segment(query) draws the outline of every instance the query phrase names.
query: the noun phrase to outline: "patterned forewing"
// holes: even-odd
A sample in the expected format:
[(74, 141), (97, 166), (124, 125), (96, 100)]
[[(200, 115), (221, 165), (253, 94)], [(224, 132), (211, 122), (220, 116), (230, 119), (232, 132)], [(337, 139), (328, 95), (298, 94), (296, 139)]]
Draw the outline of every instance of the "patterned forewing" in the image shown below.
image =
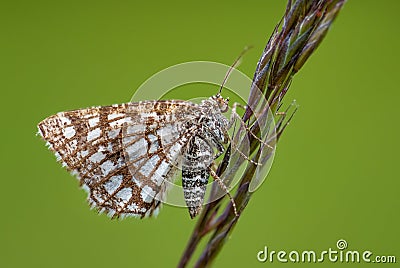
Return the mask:
[[(50, 149), (54, 151), (58, 160), (73, 173), (78, 175), (81, 185), (89, 194), (88, 198), (90, 204), (101, 212), (105, 212), (111, 217), (126, 216), (138, 216), (142, 217), (153, 214), (160, 203), (155, 201), (153, 197), (163, 190), (163, 183), (159, 183), (160, 178), (167, 178), (173, 174), (173, 169), (179, 150), (174, 151), (172, 137), (169, 145), (162, 142), (169, 139), (167, 134), (160, 142), (158, 137), (161, 133), (170, 131), (175, 135), (185, 140), (188, 132), (182, 126), (176, 127), (169, 120), (173, 118), (169, 115), (186, 110), (191, 103), (180, 101), (165, 102), (161, 101), (147, 101), (149, 102), (131, 103), (118, 105), (97, 107), (59, 113), (49, 117), (38, 124), (39, 132), (48, 143)], [(148, 131), (153, 125), (157, 125), (152, 132)], [(153, 138), (151, 133), (156, 133), (157, 140)]]
[[(168, 187), (172, 182), (175, 177), (176, 172), (180, 165), (183, 151), (190, 138), (197, 127), (195, 123), (200, 115), (197, 105), (189, 102), (179, 101), (159, 101), (153, 105), (152, 103), (142, 103), (142, 110), (129, 107), (127, 113), (139, 121), (134, 120), (126, 124), (123, 130), (122, 142), (128, 167), (133, 177), (133, 181), (142, 189), (141, 196), (145, 202), (154, 202), (158, 204), (165, 199), (165, 195)], [(134, 116), (139, 112), (141, 116)]]

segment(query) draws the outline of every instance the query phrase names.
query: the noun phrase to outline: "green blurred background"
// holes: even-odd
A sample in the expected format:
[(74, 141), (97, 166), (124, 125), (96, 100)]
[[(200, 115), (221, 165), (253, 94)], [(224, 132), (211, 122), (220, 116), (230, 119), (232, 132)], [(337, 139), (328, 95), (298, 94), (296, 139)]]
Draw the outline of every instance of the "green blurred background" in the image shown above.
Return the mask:
[[(256, 63), (273, 28), (284, 12), (286, 1), (249, 1), (154, 1), (143, 3), (128, 1), (2, 1), (0, 13), (1, 40), (0, 44), (2, 141), (1, 173), (0, 267), (105, 267), (176, 266), (195, 223), (189, 217), (186, 209), (165, 206), (157, 219), (112, 221), (89, 210), (85, 200), (86, 194), (78, 188), (78, 182), (60, 166), (35, 133), (38, 121), (59, 111), (128, 101), (136, 88), (154, 73), (174, 64), (196, 60), (213, 61), (230, 64), (247, 44), (255, 47), (246, 55), (239, 69), (252, 78)], [(232, 235), (215, 262), (215, 267), (230, 266), (266, 267), (287, 266), (292, 264), (259, 263), (255, 255), (266, 246), (274, 250), (319, 250), (335, 249), (337, 239), (346, 239), (349, 250), (370, 250), (378, 255), (396, 255), (397, 264), (386, 264), (385, 267), (395, 267), (400, 262), (400, 212), (398, 163), (400, 144), (398, 140), (400, 134), (398, 104), (400, 96), (398, 81), (399, 40), (398, 19), (399, 2), (363, 0), (347, 3), (323, 43), (294, 80), (286, 104), (295, 98), (301, 107), (279, 144), (275, 161), (267, 180), (254, 195)], [(295, 267), (339, 267), (346, 264), (325, 262), (321, 264), (296, 264)], [(353, 267), (361, 267), (367, 264), (347, 264)]]

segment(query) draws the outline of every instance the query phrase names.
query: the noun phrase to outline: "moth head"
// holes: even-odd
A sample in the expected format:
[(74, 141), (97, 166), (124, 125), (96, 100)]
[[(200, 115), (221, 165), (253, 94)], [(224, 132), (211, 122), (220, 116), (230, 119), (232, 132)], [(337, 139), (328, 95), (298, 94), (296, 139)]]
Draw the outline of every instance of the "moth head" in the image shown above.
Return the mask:
[(222, 113), (227, 112), (229, 107), (228, 102), (229, 104), (229, 98), (224, 98), (218, 93), (219, 94), (215, 95), (212, 97), (214, 101), (218, 104), (219, 108)]

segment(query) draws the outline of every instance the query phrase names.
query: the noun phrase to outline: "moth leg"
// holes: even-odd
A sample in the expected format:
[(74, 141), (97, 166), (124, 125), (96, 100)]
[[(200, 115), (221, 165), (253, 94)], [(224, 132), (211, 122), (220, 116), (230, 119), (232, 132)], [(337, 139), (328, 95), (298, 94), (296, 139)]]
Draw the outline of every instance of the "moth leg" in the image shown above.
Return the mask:
[(237, 208), (235, 202), (233, 198), (229, 192), (227, 187), (221, 179), (214, 171), (211, 167), (209, 168), (210, 174), (213, 178), (219, 185), (221, 189), (225, 191), (225, 192), (228, 196), (232, 205), (234, 212), (235, 216), (238, 217), (239, 215), (237, 211)]
[[(225, 149), (222, 144), (222, 143), (218, 141), (217, 137), (211, 132), (213, 131), (208, 131), (208, 133), (211, 133), (210, 137), (207, 137), (201, 136), (208, 144), (210, 140), (214, 146), (217, 147), (218, 152), (217, 153), (214, 158), (215, 159), (217, 159), (224, 151), (225, 153)], [(260, 166), (263, 164), (256, 162), (252, 160), (241, 151), (237, 148), (234, 149), (245, 159), (255, 165)], [(226, 135), (227, 140), (232, 144), (232, 140), (230, 136), (228, 135)], [(208, 129), (207, 126), (206, 129)]]
[(241, 126), (252, 136), (258, 141), (265, 146), (266, 146), (270, 149), (274, 149), (274, 147), (269, 144), (261, 139), (250, 130), (250, 129), (245, 123), (236, 111), (237, 109), (237, 107), (239, 107), (245, 110), (247, 107), (248, 106), (244, 106), (239, 103), (235, 102), (232, 107), (232, 112), (229, 121), (228, 125), (228, 129), (230, 129), (233, 125), (236, 120), (235, 121), (236, 117), (240, 122)]
[(217, 144), (216, 142), (218, 152), (215, 154), (214, 159), (214, 160), (218, 158), (220, 156), (225, 152), (225, 149), (222, 144), (218, 142)]
[[(262, 166), (262, 164), (258, 162), (256, 162), (251, 159), (247, 156), (240, 150), (238, 149), (240, 148), (234, 147), (233, 147), (235, 151), (239, 153), (244, 159), (253, 164), (257, 166)], [(229, 136), (229, 140), (231, 143), (232, 145), (232, 141), (230, 137)]]
[(228, 125), (228, 129), (230, 129), (233, 125), (235, 122), (236, 117), (239, 117), (240, 118), (236, 111), (237, 109), (237, 107), (243, 108), (245, 110), (247, 107), (240, 104), (241, 103), (236, 102), (234, 104), (233, 102), (232, 109), (232, 113), (231, 113)]
[[(205, 135), (201, 135), (201, 133), (200, 133), (197, 135), (203, 139), (203, 140), (207, 142), (208, 145), (212, 148), (214, 148), (214, 146), (217, 150), (217, 152), (214, 157), (214, 160), (218, 158), (220, 156), (225, 152), (225, 149), (223, 145), (218, 139), (215, 135), (209, 128), (205, 126), (205, 128), (209, 131), (205, 131), (204, 133), (208, 133), (211, 135), (209, 136)], [(228, 135), (228, 139), (229, 141), (229, 137)]]

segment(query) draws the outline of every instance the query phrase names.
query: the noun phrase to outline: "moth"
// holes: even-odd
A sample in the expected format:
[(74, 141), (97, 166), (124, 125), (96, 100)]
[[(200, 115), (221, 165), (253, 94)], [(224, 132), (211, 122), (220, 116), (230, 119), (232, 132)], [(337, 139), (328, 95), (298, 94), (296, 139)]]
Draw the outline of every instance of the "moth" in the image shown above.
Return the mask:
[(183, 194), (192, 219), (200, 213), (210, 174), (217, 179), (211, 165), (225, 150), (224, 146), (229, 140), (228, 130), (231, 122), (224, 114), (228, 109), (229, 99), (222, 97), (219, 93), (197, 104), (181, 100), (169, 100), (146, 101), (88, 108), (57, 113), (45, 119), (38, 124), (39, 133), (60, 162), (71, 172), (78, 177), (81, 187), (87, 191), (89, 204), (100, 212), (106, 213), (113, 218), (132, 216), (141, 218), (157, 214), (168, 187), (177, 172), (181, 167)]

